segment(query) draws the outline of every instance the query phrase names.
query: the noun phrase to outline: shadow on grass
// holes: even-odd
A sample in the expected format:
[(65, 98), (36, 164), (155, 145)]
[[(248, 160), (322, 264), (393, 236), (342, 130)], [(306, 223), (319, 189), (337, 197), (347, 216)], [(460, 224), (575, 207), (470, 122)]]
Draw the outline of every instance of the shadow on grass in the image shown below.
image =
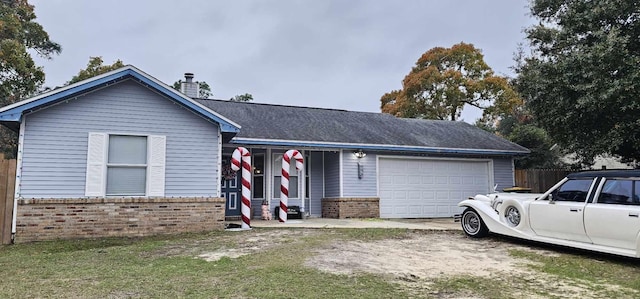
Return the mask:
[(515, 245), (524, 245), (534, 249), (545, 250), (561, 254), (570, 255), (587, 259), (591, 259), (593, 260), (613, 263), (628, 266), (632, 266), (640, 268), (640, 259), (631, 257), (622, 256), (606, 253), (588, 250), (565, 246), (534, 241), (517, 238), (513, 237), (493, 234), (489, 237), (496, 241), (506, 242)]
[(135, 245), (139, 243), (144, 243), (146, 247), (160, 246), (163, 243), (170, 241), (180, 240), (199, 239), (217, 236), (223, 232), (217, 231), (211, 232), (189, 233), (160, 235), (139, 237), (113, 237), (89, 239), (55, 240), (0, 246), (0, 252), (4, 251), (9, 252), (16, 250), (17, 251), (40, 253), (65, 253), (97, 249), (98, 250), (105, 250), (109, 248), (116, 247)]

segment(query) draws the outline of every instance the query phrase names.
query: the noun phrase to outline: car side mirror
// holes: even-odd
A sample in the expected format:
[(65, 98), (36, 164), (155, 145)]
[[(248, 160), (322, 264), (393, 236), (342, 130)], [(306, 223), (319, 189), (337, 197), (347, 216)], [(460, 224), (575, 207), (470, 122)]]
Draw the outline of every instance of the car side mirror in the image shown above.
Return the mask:
[(550, 204), (554, 204), (555, 203), (553, 197), (553, 196), (554, 195), (550, 194), (549, 193), (548, 198)]

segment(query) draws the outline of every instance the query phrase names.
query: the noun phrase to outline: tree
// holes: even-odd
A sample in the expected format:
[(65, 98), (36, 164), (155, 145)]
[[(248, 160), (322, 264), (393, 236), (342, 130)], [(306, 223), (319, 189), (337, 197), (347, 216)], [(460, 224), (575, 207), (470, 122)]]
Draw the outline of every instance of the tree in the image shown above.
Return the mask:
[[(203, 81), (197, 81), (199, 87), (198, 90), (198, 97), (201, 98), (205, 99), (210, 98), (213, 96), (210, 85), (207, 82)], [(179, 81), (174, 82), (172, 86), (175, 90), (181, 91), (181, 85), (183, 81), (181, 80), (177, 80)]]
[(90, 57), (86, 68), (79, 71), (71, 80), (66, 83), (66, 86), (107, 72), (126, 66), (120, 59), (116, 60), (113, 64), (109, 65), (103, 65), (103, 60), (101, 56), (94, 57)]
[(489, 66), (485, 63), (481, 51), (471, 44), (459, 43), (450, 48), (436, 47), (424, 53), (419, 59), (408, 75), (404, 78), (401, 90), (396, 90), (381, 96), (381, 111), (400, 117), (458, 120), (465, 105), (469, 105), (482, 109), (484, 118), (496, 118), (498, 114), (508, 111), (522, 102), (510, 85), (506, 78), (495, 75)]
[(591, 1), (569, 0), (533, 0), (531, 4), (531, 14), (541, 22), (527, 29), (527, 35), (532, 51), (529, 57), (523, 57), (516, 68), (518, 85), (527, 105), (543, 129), (566, 150), (576, 153), (584, 164), (590, 164), (596, 155), (605, 154), (623, 157), (625, 161), (640, 160), (640, 67), (640, 2), (633, 0), (609, 0)]
[(567, 166), (561, 159), (562, 153), (544, 129), (537, 126), (531, 115), (524, 113), (523, 109), (517, 109), (514, 114), (502, 116), (496, 127), (496, 133), (510, 141), (516, 143), (529, 149), (531, 153), (527, 155), (515, 158), (514, 162), (516, 169), (528, 169), (563, 168)]
[(559, 160), (559, 153), (554, 146), (555, 144), (546, 132), (546, 131), (532, 124), (521, 124), (514, 127), (507, 139), (511, 141), (527, 148), (531, 151), (530, 154), (524, 156), (518, 157), (514, 159), (514, 166), (518, 169), (529, 169), (536, 168), (540, 169), (549, 168), (562, 168), (565, 164)]
[(564, 168), (568, 165), (560, 158), (564, 155), (544, 129), (540, 128), (533, 117), (523, 104), (516, 107), (508, 114), (501, 114), (497, 122), (488, 122), (481, 120), (476, 121), (475, 125), (484, 130), (495, 134), (529, 149), (531, 153), (527, 155), (514, 158), (514, 164), (517, 169), (529, 169)]
[(242, 95), (237, 95), (232, 98), (230, 98), (230, 101), (245, 102), (253, 101), (253, 97), (251, 94), (247, 93), (246, 93)]
[[(5, 106), (16, 102), (35, 93), (41, 87), (45, 80), (45, 75), (41, 67), (36, 65), (32, 58), (31, 53), (35, 53), (41, 57), (51, 59), (53, 55), (61, 52), (61, 46), (50, 40), (49, 35), (39, 23), (35, 22), (36, 16), (34, 12), (34, 7), (25, 0), (2, 0), (0, 4), (0, 106)], [(15, 157), (17, 146), (17, 134), (4, 127), (0, 126), (0, 150), (9, 158)]]

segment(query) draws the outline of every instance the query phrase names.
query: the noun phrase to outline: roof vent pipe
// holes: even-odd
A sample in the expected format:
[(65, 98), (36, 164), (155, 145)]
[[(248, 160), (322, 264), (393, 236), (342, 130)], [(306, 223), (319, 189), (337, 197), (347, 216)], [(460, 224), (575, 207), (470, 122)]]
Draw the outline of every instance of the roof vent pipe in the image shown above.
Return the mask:
[(185, 80), (187, 83), (191, 83), (193, 82), (194, 74), (192, 73), (186, 73), (184, 74)]

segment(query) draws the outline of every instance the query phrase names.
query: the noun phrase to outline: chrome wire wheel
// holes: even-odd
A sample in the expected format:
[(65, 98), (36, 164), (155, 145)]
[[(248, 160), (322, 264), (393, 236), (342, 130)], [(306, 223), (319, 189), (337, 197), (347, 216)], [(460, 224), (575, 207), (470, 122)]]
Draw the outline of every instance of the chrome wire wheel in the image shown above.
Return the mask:
[(464, 211), (461, 220), (462, 227), (465, 234), (471, 237), (477, 238), (486, 236), (488, 233), (488, 229), (476, 211), (471, 208), (469, 208)]
[(474, 212), (468, 212), (470, 213), (465, 213), (462, 218), (462, 222), (463, 228), (468, 234), (476, 235), (480, 228), (480, 220), (478, 215)]
[(510, 206), (505, 209), (505, 219), (508, 225), (512, 227), (518, 226), (519, 225), (521, 220), (521, 216), (519, 210), (514, 206)]

